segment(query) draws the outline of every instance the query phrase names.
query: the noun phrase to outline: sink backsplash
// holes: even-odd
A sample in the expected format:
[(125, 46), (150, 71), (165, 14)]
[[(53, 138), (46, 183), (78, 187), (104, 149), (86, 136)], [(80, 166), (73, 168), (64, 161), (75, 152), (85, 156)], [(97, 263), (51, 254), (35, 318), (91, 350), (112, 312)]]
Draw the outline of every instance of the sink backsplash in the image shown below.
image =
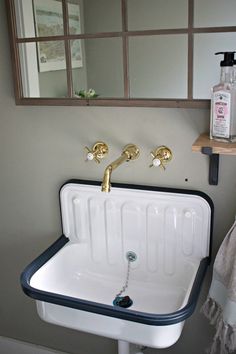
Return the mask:
[(137, 259), (132, 265), (132, 269), (147, 270), (151, 272), (162, 272), (167, 275), (174, 274), (180, 262), (183, 264), (184, 260), (204, 258), (209, 255), (209, 231), (210, 227), (209, 206), (203, 198), (197, 195), (175, 194), (167, 190), (157, 192), (127, 189), (113, 188), (109, 195), (100, 192), (100, 186), (76, 185), (70, 184), (63, 187), (61, 194), (61, 201), (63, 225), (63, 232), (71, 241), (90, 245), (87, 249), (88, 255), (94, 263), (114, 266), (127, 263), (125, 256), (127, 251), (133, 251), (138, 255)]

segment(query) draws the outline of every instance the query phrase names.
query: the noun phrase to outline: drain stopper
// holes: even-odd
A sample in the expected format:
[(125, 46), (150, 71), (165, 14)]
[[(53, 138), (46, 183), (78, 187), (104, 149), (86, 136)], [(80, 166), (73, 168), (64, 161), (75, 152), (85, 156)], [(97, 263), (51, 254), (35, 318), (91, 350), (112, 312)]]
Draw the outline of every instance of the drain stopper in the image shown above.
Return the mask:
[(114, 307), (115, 306), (124, 307), (122, 308), (127, 308), (131, 306), (132, 306), (133, 302), (130, 298), (129, 296), (117, 296), (113, 302)]
[(128, 251), (126, 254), (126, 258), (129, 262), (133, 262), (136, 261), (137, 257), (136, 253), (132, 251)]

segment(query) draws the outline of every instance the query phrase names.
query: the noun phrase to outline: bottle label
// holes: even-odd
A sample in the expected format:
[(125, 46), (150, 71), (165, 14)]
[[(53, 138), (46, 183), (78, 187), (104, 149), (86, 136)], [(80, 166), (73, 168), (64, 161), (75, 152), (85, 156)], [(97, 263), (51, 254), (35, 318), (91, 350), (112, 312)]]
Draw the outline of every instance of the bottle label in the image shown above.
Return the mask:
[(218, 91), (214, 93), (213, 94), (213, 114), (212, 135), (216, 137), (229, 138), (230, 132), (230, 116), (231, 98), (231, 94), (223, 91)]

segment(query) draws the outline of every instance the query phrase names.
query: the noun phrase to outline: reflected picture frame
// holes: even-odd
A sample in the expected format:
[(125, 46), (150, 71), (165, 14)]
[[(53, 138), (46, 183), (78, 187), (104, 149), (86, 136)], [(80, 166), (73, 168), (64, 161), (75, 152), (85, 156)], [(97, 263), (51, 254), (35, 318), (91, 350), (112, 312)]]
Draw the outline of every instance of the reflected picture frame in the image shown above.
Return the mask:
[[(64, 35), (62, 2), (55, 0), (33, 0), (35, 31), (37, 37), (48, 36)], [(66, 65), (64, 41), (56, 40), (55, 41), (37, 42), (38, 68), (39, 72), (44, 72), (62, 70), (66, 70)], [(81, 34), (81, 25), (80, 8), (79, 4), (68, 3), (69, 29), (70, 34)], [(79, 68), (83, 66), (82, 49), (81, 40), (77, 39), (70, 42), (71, 48), (71, 52), (72, 68)]]

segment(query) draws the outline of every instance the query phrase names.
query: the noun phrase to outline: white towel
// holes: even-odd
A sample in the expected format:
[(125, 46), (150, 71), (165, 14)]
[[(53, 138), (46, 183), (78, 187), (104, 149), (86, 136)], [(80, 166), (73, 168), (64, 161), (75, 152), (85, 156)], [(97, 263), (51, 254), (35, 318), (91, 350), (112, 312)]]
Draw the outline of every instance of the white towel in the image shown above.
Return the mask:
[(210, 354), (224, 354), (233, 353), (236, 349), (236, 219), (223, 241), (216, 256), (213, 268), (213, 277), (208, 297), (202, 308), (202, 311), (205, 315), (216, 328), (216, 332), (211, 347), (208, 352)]

